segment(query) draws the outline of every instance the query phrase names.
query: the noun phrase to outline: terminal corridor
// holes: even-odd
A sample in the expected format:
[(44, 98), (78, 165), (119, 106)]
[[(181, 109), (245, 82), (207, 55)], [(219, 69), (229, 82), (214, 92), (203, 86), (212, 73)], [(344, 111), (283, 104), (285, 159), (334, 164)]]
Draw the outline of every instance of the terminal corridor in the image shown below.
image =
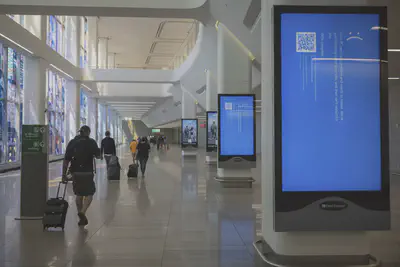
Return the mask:
[[(98, 162), (96, 180), (97, 192), (88, 213), (89, 224), (84, 231), (78, 227), (76, 211), (71, 183), (68, 187), (67, 198), (70, 204), (64, 233), (57, 229), (43, 232), (41, 221), (15, 221), (19, 208), (19, 172), (4, 174), (0, 177), (1, 200), (0, 205), (2, 216), (0, 235), (1, 235), (0, 266), (15, 267), (51, 267), (134, 266), (149, 267), (162, 266), (167, 267), (190, 266), (256, 266), (258, 259), (252, 248), (258, 227), (257, 205), (253, 205), (255, 198), (260, 199), (256, 190), (246, 189), (230, 189), (225, 193), (218, 190), (213, 181), (214, 167), (207, 168), (204, 164), (204, 157), (199, 155), (197, 161), (185, 160), (181, 166), (180, 148), (173, 146), (169, 152), (152, 150), (145, 180), (127, 179), (123, 172), (120, 181), (107, 181), (105, 174), (105, 162)], [(55, 196), (61, 170), (61, 163), (52, 163), (50, 169), (49, 196)], [(119, 152), (121, 159), (121, 164), (124, 169), (131, 163), (131, 157), (127, 147), (122, 147)]]

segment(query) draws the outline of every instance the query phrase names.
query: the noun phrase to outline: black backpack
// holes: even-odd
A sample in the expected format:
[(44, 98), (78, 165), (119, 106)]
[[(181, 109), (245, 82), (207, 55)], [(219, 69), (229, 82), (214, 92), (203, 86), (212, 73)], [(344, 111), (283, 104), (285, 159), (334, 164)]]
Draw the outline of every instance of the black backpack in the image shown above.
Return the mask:
[(78, 172), (81, 170), (87, 170), (87, 169), (86, 165), (88, 165), (92, 164), (93, 160), (93, 153), (92, 148), (91, 139), (86, 137), (76, 137), (72, 149), (72, 156), (71, 167), (74, 172)]

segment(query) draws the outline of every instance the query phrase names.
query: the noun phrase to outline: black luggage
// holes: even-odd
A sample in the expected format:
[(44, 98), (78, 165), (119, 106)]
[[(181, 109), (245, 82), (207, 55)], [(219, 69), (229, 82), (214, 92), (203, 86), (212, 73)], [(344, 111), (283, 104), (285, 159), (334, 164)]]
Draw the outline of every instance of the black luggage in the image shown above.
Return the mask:
[(60, 182), (58, 186), (56, 198), (52, 198), (47, 201), (46, 204), (44, 215), (42, 220), (43, 226), (43, 230), (52, 227), (56, 228), (61, 227), (64, 232), (66, 216), (69, 206), (69, 204), (65, 199), (67, 184), (65, 184), (64, 190), (63, 197), (59, 197), (59, 193), (62, 182)]
[(128, 172), (127, 174), (128, 178), (137, 178), (138, 176), (138, 165), (136, 162), (134, 163), (130, 165), (129, 164)]
[(109, 161), (107, 172), (107, 176), (109, 180), (120, 180), (120, 173), (121, 167), (117, 156), (111, 156), (110, 160)]

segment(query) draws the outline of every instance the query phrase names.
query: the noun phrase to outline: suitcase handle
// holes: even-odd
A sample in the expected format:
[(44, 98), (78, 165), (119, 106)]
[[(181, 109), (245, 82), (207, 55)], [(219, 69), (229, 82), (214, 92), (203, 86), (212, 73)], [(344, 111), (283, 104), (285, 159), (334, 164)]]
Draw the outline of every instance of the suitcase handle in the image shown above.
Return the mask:
[(64, 197), (60, 198), (59, 193), (61, 185), (62, 183), (63, 185), (63, 182), (59, 182), (59, 185), (58, 186), (56, 198), (59, 199), (60, 199), (64, 200), (66, 195), (66, 191), (68, 183), (65, 183), (64, 192), (63, 191), (63, 196)]

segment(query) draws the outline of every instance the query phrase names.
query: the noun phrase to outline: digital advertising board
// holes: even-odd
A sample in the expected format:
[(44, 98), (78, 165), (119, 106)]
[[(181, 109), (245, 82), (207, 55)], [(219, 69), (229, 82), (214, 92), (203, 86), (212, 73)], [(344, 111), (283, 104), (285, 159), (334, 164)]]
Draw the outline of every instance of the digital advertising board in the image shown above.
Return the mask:
[(388, 96), (386, 8), (377, 7), (293, 6), (274, 6), (275, 104), (275, 231), (383, 230), (390, 228), (388, 137)]
[(256, 152), (255, 107), (255, 94), (219, 94), (218, 99), (218, 164), (220, 168), (252, 168), (256, 166)]
[(181, 122), (181, 145), (183, 148), (188, 147), (197, 147), (198, 145), (198, 120), (196, 119), (182, 119)]
[(217, 152), (218, 142), (218, 119), (217, 112), (213, 111), (208, 111), (207, 114), (207, 121), (206, 125), (207, 129), (206, 136), (207, 143), (206, 150), (208, 152)]

